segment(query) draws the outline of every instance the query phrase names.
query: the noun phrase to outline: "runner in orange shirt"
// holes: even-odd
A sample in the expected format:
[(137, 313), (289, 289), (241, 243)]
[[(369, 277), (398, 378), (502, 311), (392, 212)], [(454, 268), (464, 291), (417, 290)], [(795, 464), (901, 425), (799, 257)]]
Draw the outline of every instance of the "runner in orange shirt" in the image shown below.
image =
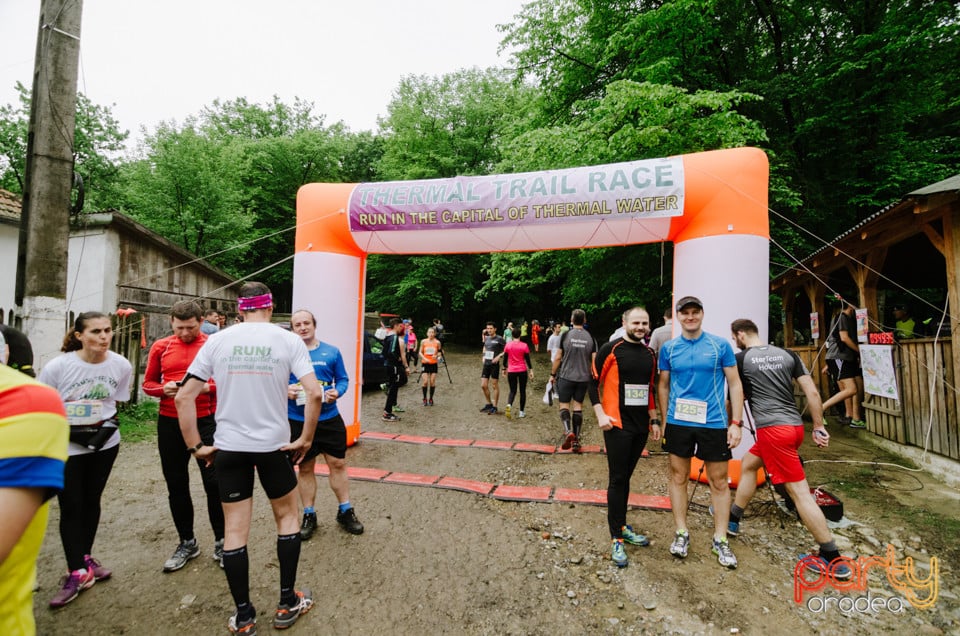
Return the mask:
[(435, 387), (439, 361), (442, 355), (442, 344), (436, 337), (435, 328), (429, 327), (427, 333), (427, 337), (420, 342), (419, 357), (422, 371), (421, 376), (422, 380), (421, 385), (423, 396), (423, 406), (434, 406), (434, 397)]

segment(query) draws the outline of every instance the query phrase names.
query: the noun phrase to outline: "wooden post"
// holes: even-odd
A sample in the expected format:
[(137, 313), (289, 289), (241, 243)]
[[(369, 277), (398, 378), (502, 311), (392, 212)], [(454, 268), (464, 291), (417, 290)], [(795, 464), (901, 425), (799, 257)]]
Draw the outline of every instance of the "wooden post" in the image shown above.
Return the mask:
[(865, 255), (865, 260), (863, 264), (848, 264), (848, 268), (854, 281), (858, 288), (860, 306), (865, 307), (868, 313), (868, 320), (878, 325), (882, 323), (880, 319), (877, 295), (877, 286), (888, 249), (887, 247), (876, 247)]
[(36, 351), (35, 365), (38, 369), (58, 352), (64, 328), (71, 192), (73, 181), (73, 152), (79, 59), (82, 0), (43, 0), (41, 4), (31, 104), (15, 295), (17, 304), (22, 306), (23, 326)]
[(782, 303), (784, 312), (783, 331), (784, 347), (790, 347), (795, 345), (794, 322), (795, 294), (795, 289), (791, 287), (786, 287), (783, 292)]
[(811, 341), (813, 348), (809, 370), (821, 393), (829, 393), (829, 383), (826, 375), (819, 373), (825, 361), (825, 349), (822, 345), (826, 340), (830, 326), (830, 317), (826, 312), (825, 294), (827, 289), (825, 285), (814, 277), (804, 283), (804, 290), (810, 303), (812, 310), (818, 314), (820, 333), (820, 338)]
[(946, 271), (950, 324), (951, 329), (953, 366), (954, 370), (960, 370), (960, 346), (958, 346), (960, 323), (960, 290), (957, 285), (960, 280), (960, 210), (954, 208), (943, 215), (944, 247), (944, 255), (946, 263)]

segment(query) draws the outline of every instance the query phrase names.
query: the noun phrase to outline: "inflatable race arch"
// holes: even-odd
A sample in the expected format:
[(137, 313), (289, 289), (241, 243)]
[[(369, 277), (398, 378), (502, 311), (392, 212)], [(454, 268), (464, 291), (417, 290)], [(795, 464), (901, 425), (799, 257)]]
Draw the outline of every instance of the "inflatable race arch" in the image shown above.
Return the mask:
[[(353, 184), (307, 184), (297, 195), (297, 227), (294, 266), (293, 309), (308, 308), (318, 317), (318, 336), (341, 349), (352, 386), (338, 405), (348, 428), (348, 444), (356, 443), (360, 433), (361, 376), (366, 260), (367, 254), (425, 254), (570, 249), (671, 241), (675, 243), (673, 298), (694, 294), (704, 302), (704, 330), (729, 338), (729, 325), (735, 318), (748, 317), (757, 322), (763, 340), (767, 339), (769, 230), (767, 208), (768, 160), (760, 149), (740, 148), (605, 165), (515, 174), (412, 181)], [(622, 271), (625, 287), (646, 272)], [(749, 446), (742, 446), (734, 455), (741, 458)]]

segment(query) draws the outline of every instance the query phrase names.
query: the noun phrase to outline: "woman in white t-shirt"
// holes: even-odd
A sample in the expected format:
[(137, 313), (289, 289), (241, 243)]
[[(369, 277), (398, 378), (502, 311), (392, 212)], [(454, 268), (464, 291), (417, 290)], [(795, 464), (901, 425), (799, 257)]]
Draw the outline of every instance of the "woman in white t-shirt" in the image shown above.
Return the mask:
[(63, 607), (96, 582), (110, 577), (112, 573), (91, 556), (101, 512), (101, 496), (119, 451), (120, 436), (117, 421), (117, 402), (129, 401), (132, 372), (131, 364), (123, 357), (109, 350), (113, 334), (110, 317), (98, 312), (85, 312), (78, 315), (73, 328), (66, 336), (61, 350), (65, 353), (46, 364), (40, 374), (39, 380), (57, 390), (65, 404), (70, 425), (70, 441), (64, 475), (66, 484), (58, 497), (60, 512), (59, 529), (69, 571), (62, 581), (60, 589), (50, 602), (50, 607)]

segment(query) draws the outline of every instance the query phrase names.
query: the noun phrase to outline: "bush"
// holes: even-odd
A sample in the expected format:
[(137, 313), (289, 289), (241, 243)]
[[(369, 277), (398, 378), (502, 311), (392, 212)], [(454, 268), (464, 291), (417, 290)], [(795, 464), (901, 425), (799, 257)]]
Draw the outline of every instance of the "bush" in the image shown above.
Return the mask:
[(128, 403), (121, 405), (118, 411), (118, 417), (122, 439), (126, 442), (136, 442), (156, 439), (156, 426), (159, 404), (156, 400), (148, 399), (143, 399), (137, 403)]

